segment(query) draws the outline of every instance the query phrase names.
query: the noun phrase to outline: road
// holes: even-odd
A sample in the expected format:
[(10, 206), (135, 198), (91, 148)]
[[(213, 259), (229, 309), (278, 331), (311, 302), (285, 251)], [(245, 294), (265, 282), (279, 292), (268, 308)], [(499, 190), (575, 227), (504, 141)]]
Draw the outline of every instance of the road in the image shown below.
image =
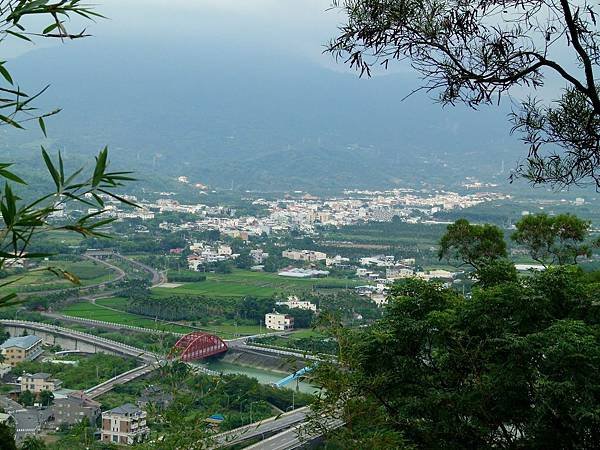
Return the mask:
[(160, 365), (156, 364), (145, 364), (141, 366), (117, 376), (98, 385), (84, 391), (87, 396), (93, 399), (111, 390), (117, 385), (125, 384), (149, 373), (157, 369)]
[(151, 267), (133, 259), (124, 256), (118, 253), (114, 253), (114, 256), (125, 260), (131, 264), (136, 266), (146, 271), (151, 273), (152, 277), (151, 283), (153, 287), (159, 286), (167, 281), (166, 275), (164, 273), (157, 270)]
[[(312, 432), (312, 433), (302, 429), (303, 424), (297, 424), (292, 427), (245, 448), (246, 450), (250, 449), (255, 450), (291, 450), (303, 448), (308, 444), (322, 437), (322, 433), (318, 432)], [(344, 425), (343, 421), (339, 419), (330, 422), (327, 426), (327, 429), (332, 430), (340, 427)]]
[(161, 359), (160, 355), (122, 343), (97, 336), (53, 325), (35, 322), (20, 320), (0, 319), (0, 323), (7, 326), (14, 325), (57, 335), (84, 342), (118, 353), (137, 358), (147, 363), (153, 363)]
[(214, 443), (212, 448), (217, 448), (225, 446), (230, 446), (241, 443), (251, 439), (268, 435), (287, 429), (305, 421), (309, 411), (309, 407), (303, 407), (290, 412), (232, 430), (213, 436)]
[(63, 292), (68, 292), (79, 293), (80, 290), (85, 290), (103, 287), (111, 284), (116, 283), (126, 277), (126, 272), (119, 267), (102, 260), (89, 255), (84, 254), (82, 257), (106, 266), (110, 269), (117, 273), (117, 276), (111, 280), (84, 286), (75, 286), (70, 288), (49, 290), (22, 292), (17, 293), (19, 298), (26, 298), (30, 296), (48, 295)]

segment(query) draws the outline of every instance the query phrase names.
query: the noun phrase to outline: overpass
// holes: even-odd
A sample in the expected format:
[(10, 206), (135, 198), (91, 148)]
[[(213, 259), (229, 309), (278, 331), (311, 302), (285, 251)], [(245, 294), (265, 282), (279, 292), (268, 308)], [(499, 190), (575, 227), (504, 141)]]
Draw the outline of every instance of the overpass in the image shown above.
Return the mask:
[(227, 447), (243, 443), (250, 440), (258, 438), (264, 439), (269, 436), (277, 434), (305, 421), (310, 410), (307, 406), (287, 413), (276, 416), (215, 435), (211, 438), (212, 442), (210, 448)]
[(136, 358), (149, 363), (153, 363), (162, 359), (160, 355), (122, 343), (90, 334), (54, 325), (36, 322), (22, 320), (0, 319), (0, 324), (2, 324), (12, 336), (20, 335), (19, 330), (27, 330), (32, 332), (41, 338), (44, 343), (52, 345), (58, 345), (67, 350), (78, 350), (84, 352), (91, 353), (102, 352), (111, 354), (128, 356)]
[(326, 431), (331, 431), (344, 425), (344, 421), (340, 419), (335, 419), (323, 424), (323, 430), (311, 430), (306, 427), (306, 424), (300, 423), (245, 448), (247, 449), (258, 450), (292, 450), (305, 448), (318, 442), (322, 441), (323, 435)]

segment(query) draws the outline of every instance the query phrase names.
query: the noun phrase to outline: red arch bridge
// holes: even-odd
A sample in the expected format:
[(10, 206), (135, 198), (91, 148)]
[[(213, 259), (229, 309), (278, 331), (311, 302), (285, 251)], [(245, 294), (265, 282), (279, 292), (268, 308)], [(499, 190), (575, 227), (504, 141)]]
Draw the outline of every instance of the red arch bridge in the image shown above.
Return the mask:
[(181, 360), (186, 362), (201, 359), (221, 353), (226, 352), (228, 348), (227, 344), (219, 337), (211, 334), (198, 331), (194, 331), (181, 337), (172, 348), (169, 356), (172, 358), (177, 357)]

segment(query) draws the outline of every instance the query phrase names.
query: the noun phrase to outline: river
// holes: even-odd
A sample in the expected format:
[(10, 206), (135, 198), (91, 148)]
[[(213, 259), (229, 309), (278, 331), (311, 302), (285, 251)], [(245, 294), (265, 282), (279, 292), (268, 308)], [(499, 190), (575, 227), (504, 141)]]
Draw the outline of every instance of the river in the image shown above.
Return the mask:
[[(211, 361), (209, 362), (204, 362), (200, 365), (214, 371), (226, 374), (242, 374), (256, 379), (262, 384), (269, 384), (277, 382), (286, 376), (286, 374), (279, 372), (275, 372), (259, 368), (249, 367), (221, 361)], [(305, 382), (298, 382), (298, 390), (305, 393), (315, 393), (319, 389)], [(295, 389), (297, 383), (293, 381), (283, 388)]]

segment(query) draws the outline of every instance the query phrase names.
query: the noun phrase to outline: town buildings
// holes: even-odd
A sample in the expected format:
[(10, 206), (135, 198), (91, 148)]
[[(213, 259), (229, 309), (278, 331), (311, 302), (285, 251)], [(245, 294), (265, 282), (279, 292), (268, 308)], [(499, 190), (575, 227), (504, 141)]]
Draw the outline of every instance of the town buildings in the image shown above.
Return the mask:
[(34, 394), (38, 394), (43, 391), (48, 391), (53, 392), (61, 388), (62, 383), (59, 379), (52, 378), (49, 373), (39, 373), (31, 374), (27, 373), (22, 375), (20, 378), (20, 384), (21, 392), (28, 390)]
[(288, 331), (293, 330), (294, 326), (294, 320), (293, 316), (286, 314), (280, 314), (276, 312), (271, 313), (267, 313), (265, 316), (265, 324), (266, 328), (279, 331)]
[(34, 335), (30, 335), (26, 336), (14, 337), (8, 339), (0, 345), (0, 349), (5, 360), (4, 362), (9, 365), (14, 367), (20, 362), (37, 358), (42, 352), (42, 339)]
[(81, 392), (71, 392), (64, 396), (55, 396), (52, 407), (54, 420), (57, 425), (64, 424), (73, 425), (79, 423), (86, 416), (90, 424), (96, 424), (97, 419), (101, 414), (100, 403), (91, 399)]
[(293, 260), (311, 262), (323, 261), (327, 259), (327, 255), (322, 252), (306, 250), (288, 250), (282, 252), (282, 257), (287, 258)]
[(102, 419), (101, 440), (104, 442), (109, 442), (122, 445), (129, 445), (140, 442), (147, 438), (149, 434), (149, 429), (146, 424), (146, 419), (147, 413), (138, 407), (128, 403), (102, 413)]
[(276, 305), (281, 306), (286, 306), (291, 309), (299, 309), (310, 310), (316, 312), (317, 310), (317, 306), (309, 301), (301, 301), (297, 296), (293, 295), (288, 297), (287, 301), (282, 301), (276, 302)]

